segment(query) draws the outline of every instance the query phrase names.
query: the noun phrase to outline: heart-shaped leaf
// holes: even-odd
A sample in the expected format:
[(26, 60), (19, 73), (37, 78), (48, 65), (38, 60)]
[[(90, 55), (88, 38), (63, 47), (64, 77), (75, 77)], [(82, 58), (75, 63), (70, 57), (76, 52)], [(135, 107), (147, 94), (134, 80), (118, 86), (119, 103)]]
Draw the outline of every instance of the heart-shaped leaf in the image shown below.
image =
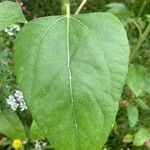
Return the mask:
[(96, 150), (101, 149), (106, 141), (110, 131), (113, 126), (118, 108), (118, 104), (127, 71), (128, 66), (129, 46), (125, 31), (123, 26), (117, 18), (110, 14), (106, 13), (94, 13), (89, 14), (70, 16), (57, 16), (40, 18), (29, 23), (22, 29), (17, 38), (15, 44), (15, 52), (14, 56), (15, 70), (20, 88), (24, 92), (25, 98), (33, 116), (35, 121), (55, 148), (57, 150), (88, 150), (86, 149)]

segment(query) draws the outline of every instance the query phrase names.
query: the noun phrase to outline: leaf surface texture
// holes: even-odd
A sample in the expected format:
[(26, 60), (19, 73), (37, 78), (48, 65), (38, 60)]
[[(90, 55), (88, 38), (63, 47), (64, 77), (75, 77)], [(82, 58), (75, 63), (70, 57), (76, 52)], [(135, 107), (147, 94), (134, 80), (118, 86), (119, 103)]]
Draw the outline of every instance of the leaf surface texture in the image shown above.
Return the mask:
[(101, 149), (105, 142), (114, 123), (116, 114), (118, 109), (118, 104), (127, 71), (128, 66), (129, 46), (125, 31), (123, 26), (117, 18), (110, 14), (104, 13), (91, 13), (93, 14), (88, 14), (72, 16), (57, 16), (40, 18), (29, 23), (22, 29), (17, 38), (15, 44), (15, 55), (14, 53), (15, 71), (20, 87), (24, 93), (27, 103), (30, 108), (35, 121), (55, 148), (58, 150), (97, 150)]

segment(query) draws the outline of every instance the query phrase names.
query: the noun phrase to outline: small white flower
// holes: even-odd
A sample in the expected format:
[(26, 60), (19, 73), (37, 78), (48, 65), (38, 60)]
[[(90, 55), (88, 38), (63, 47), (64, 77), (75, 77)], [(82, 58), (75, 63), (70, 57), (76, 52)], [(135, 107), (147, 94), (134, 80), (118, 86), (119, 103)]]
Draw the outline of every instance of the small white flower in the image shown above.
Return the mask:
[(21, 102), (23, 100), (24, 102), (23, 97), (23, 93), (21, 91), (17, 90), (16, 90), (14, 94), (14, 95), (18, 102)]
[(10, 30), (12, 32), (14, 28), (12, 24), (9, 28), (9, 32)]
[(35, 150), (43, 150), (41, 149), (47, 145), (47, 142), (40, 140), (42, 141), (35, 141)]
[(20, 26), (18, 25), (14, 25), (16, 24), (12, 25), (12, 28), (16, 30), (16, 31), (20, 31)]
[(35, 144), (35, 150), (42, 150), (42, 147), (39, 141), (36, 141)]
[(26, 106), (25, 102), (20, 102), (20, 110), (22, 111), (27, 110), (27, 106)]
[(7, 27), (4, 31), (7, 33), (9, 31)]
[(47, 144), (47, 142), (43, 142), (42, 145), (44, 148)]
[(9, 36), (13, 36), (13, 32), (9, 32), (11, 31), (7, 32), (7, 33)]
[(9, 106), (13, 109), (12, 110), (16, 111), (19, 105), (16, 101), (14, 96), (10, 95), (8, 98), (7, 100), (6, 98), (6, 100), (8, 104), (9, 105), (11, 105)]
[(11, 94), (8, 98), (11, 100), (15, 100), (15, 97), (12, 95)]
[(22, 91), (16, 90), (13, 97), (13, 95), (11, 95), (9, 96), (7, 100), (6, 98), (7, 104), (11, 106), (12, 110), (16, 111), (19, 106), (21, 112), (22, 111), (27, 110), (27, 108), (26, 104), (24, 100), (23, 93), (21, 92)]
[(14, 35), (14, 31), (15, 31), (19, 32), (20, 30), (20, 26), (15, 24), (13, 24), (4, 30), (9, 36), (13, 36)]
[(20, 26), (17, 26), (16, 28), (16, 32), (17, 30), (19, 33), (20, 29)]
[(25, 140), (22, 141), (23, 144), (27, 144), (27, 141)]
[(15, 100), (14, 96), (10, 95), (8, 98), (7, 100), (6, 98), (7, 103), (10, 105), (15, 102), (17, 101)]
[(16, 111), (19, 105), (18, 103), (12, 103), (11, 106), (12, 110)]
[(23, 93), (21, 91), (17, 90), (16, 90), (14, 94), (15, 97), (18, 97), (23, 95)]

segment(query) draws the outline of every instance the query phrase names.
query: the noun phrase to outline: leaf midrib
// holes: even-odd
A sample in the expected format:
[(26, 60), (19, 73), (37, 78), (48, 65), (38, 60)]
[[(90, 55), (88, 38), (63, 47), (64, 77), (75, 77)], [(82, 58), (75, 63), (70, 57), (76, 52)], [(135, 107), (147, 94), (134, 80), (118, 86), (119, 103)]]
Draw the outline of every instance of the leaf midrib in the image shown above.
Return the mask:
[(77, 134), (78, 130), (78, 126), (76, 117), (75, 106), (73, 95), (72, 79), (72, 75), (70, 63), (70, 46), (69, 37), (70, 39), (69, 35), (70, 29), (69, 31), (70, 25), (70, 15), (67, 15), (67, 48), (68, 58), (68, 62), (67, 66), (68, 64), (69, 79), (69, 84), (70, 88), (69, 86), (70, 92), (70, 97), (72, 106), (74, 121), (75, 127), (75, 131), (76, 145), (75, 144), (77, 150), (78, 142), (78, 135)]
[[(76, 145), (75, 146), (77, 147), (78, 143), (77, 145), (78, 141), (77, 143), (78, 139), (77, 131), (78, 129), (76, 128), (78, 128), (76, 116), (75, 107), (73, 95), (72, 79), (72, 75), (70, 63), (70, 48), (69, 35), (70, 29), (69, 31), (70, 25), (70, 18), (73, 19), (73, 17), (69, 16), (64, 16), (66, 17), (61, 17), (57, 19), (49, 26), (48, 27), (43, 33), (37, 44), (37, 46), (34, 51), (35, 51), (34, 53), (34, 57), (33, 72), (33, 88), (35, 88), (36, 74), (36, 69), (38, 58), (37, 60), (39, 53), (39, 51), (38, 53), (40, 46), (40, 44), (42, 41), (47, 32), (57, 23), (61, 20), (64, 19), (66, 19), (67, 24), (66, 26), (67, 34), (66, 38), (67, 42), (66, 45), (67, 43), (67, 57), (68, 61), (67, 65), (69, 76), (69, 82), (70, 96), (72, 108), (74, 120), (75, 130)], [(31, 95), (33, 96), (32, 93)], [(74, 148), (76, 149), (78, 148), (76, 148)]]
[(35, 49), (34, 61), (33, 68), (33, 87), (35, 87), (36, 75), (36, 68), (38, 59), (37, 59), (39, 54), (38, 53), (39, 47), (40, 49), (40, 44), (42, 41), (47, 32), (57, 23), (61, 20), (64, 19), (65, 19), (67, 24), (66, 25), (66, 37), (67, 43), (66, 41), (67, 47), (67, 64), (69, 79), (69, 85), (70, 95), (71, 103), (73, 114), (74, 120), (75, 132), (76, 146), (75, 144), (76, 148), (74, 149), (78, 149), (79, 140), (78, 137), (78, 126), (76, 114), (75, 104), (73, 95), (73, 91), (72, 74), (70, 62), (71, 57), (70, 54), (70, 42), (69, 38), (70, 40), (69, 34), (70, 36), (70, 19), (71, 19), (79, 23), (85, 28), (89, 31), (88, 27), (85, 25), (79, 20), (69, 15), (67, 16), (60, 17), (53, 22), (53, 23), (48, 26), (48, 27), (43, 33), (41, 37), (38, 42), (37, 47)]

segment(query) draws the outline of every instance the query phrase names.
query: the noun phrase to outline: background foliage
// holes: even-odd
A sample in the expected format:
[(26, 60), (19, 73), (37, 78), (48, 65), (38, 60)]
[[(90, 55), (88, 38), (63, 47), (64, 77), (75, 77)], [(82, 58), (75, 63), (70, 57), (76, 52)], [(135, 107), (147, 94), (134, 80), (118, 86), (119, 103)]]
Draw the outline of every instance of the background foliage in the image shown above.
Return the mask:
[[(81, 12), (82, 13), (105, 11), (112, 13), (119, 17), (126, 29), (130, 45), (131, 51), (129, 68), (129, 72), (127, 77), (126, 84), (124, 88), (120, 102), (120, 107), (114, 127), (105, 146), (106, 149), (111, 150), (119, 150), (123, 149), (128, 150), (143, 150), (149, 149), (150, 145), (149, 139), (150, 139), (150, 84), (150, 18), (150, 0), (88, 0)], [(17, 33), (18, 32), (14, 31), (14, 36), (9, 36), (6, 32), (2, 31), (0, 34), (0, 108), (3, 109), (8, 108), (5, 99), (16, 89), (15, 78), (13, 74), (13, 64), (12, 59), (14, 39)], [(53, 15), (61, 15), (61, 2), (58, 0), (21, 0), (23, 1), (16, 1), (19, 2), (25, 15), (27, 20), (31, 20), (35, 18), (44, 16)], [(22, 121), (25, 126), (30, 126), (32, 118), (29, 112), (27, 112), (20, 114), (20, 112), (16, 112)], [(4, 143), (2, 136), (0, 136), (0, 145), (2, 149), (7, 149), (9, 146), (11, 149), (9, 138)], [(81, 1), (79, 0), (71, 0), (71, 12), (74, 13), (78, 6)], [(32, 147), (34, 142), (29, 142)], [(26, 118), (27, 122), (24, 122), (24, 118)], [(33, 135), (37, 136), (35, 133)]]

